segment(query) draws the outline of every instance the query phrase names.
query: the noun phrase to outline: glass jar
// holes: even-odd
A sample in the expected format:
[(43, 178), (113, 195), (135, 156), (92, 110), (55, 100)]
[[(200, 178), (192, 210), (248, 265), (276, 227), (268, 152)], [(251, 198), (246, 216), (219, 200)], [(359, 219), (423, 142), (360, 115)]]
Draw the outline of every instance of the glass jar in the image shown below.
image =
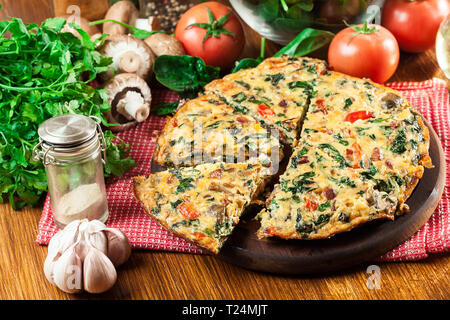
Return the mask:
[(33, 151), (33, 159), (42, 161), (45, 167), (48, 183), (53, 219), (57, 227), (62, 229), (73, 220), (86, 218), (90, 220), (97, 219), (103, 222), (108, 218), (108, 210), (103, 170), (102, 151), (106, 162), (105, 149), (105, 141), (99, 123), (90, 118), (82, 115), (70, 114), (51, 118), (42, 123), (38, 130), (39, 140)]

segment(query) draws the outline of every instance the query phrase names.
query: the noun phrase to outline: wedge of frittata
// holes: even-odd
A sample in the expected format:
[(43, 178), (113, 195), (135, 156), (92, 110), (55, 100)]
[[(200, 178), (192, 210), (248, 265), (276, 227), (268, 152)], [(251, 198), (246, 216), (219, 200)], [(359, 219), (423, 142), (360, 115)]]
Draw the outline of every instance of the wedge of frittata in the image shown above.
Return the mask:
[(222, 79), (216, 80), (205, 86), (205, 91), (217, 95), (223, 101), (234, 109), (234, 113), (241, 115), (248, 115), (259, 121), (264, 127), (277, 129), (280, 133), (281, 140), (288, 145), (294, 145), (298, 136), (298, 127), (307, 108), (310, 97), (314, 95), (316, 79), (322, 74), (327, 73), (326, 64), (322, 61), (309, 58), (297, 58), (287, 57), (265, 59), (258, 67), (239, 71), (226, 76)]
[(176, 113), (166, 124), (158, 140), (156, 149), (153, 158), (156, 163), (169, 167), (192, 166), (197, 164), (218, 162), (235, 163), (259, 163), (269, 172), (277, 170), (283, 154), (277, 131), (270, 132), (255, 119), (247, 115), (237, 115), (233, 113), (233, 109), (222, 102), (217, 96), (210, 94), (189, 101), (179, 109)]
[(137, 200), (141, 202), (147, 213), (169, 231), (213, 253), (218, 253), (220, 249), (237, 224), (244, 210), (255, 198), (264, 186), (265, 177), (261, 173), (262, 166), (249, 164), (230, 164), (217, 163), (213, 164), (204, 164), (193, 167), (174, 169), (152, 174), (148, 177), (133, 177), (134, 194)]

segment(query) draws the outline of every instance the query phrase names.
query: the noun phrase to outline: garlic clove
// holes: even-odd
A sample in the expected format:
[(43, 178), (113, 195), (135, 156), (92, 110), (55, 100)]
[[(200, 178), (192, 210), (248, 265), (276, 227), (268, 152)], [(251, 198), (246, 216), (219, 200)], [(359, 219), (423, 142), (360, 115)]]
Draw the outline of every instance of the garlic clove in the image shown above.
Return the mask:
[(78, 232), (80, 224), (80, 220), (75, 220), (69, 224), (63, 229), (58, 231), (52, 238), (49, 242), (48, 247), (48, 251), (49, 255), (56, 256), (58, 253), (61, 254), (76, 241), (76, 239), (78, 236), (79, 232)]
[(73, 245), (67, 249), (55, 263), (54, 261), (53, 270), (53, 283), (59, 288), (63, 291), (69, 293), (76, 293), (82, 291), (82, 280), (83, 276), (82, 271), (82, 261), (75, 251), (75, 245)]
[(88, 230), (87, 228), (88, 233), (98, 232), (102, 231), (108, 227), (105, 224), (99, 220), (90, 220), (88, 224)]
[(99, 250), (95, 248), (91, 247), (84, 261), (83, 271), (84, 287), (85, 290), (90, 293), (101, 293), (106, 291), (110, 289), (115, 283), (117, 279), (117, 273), (114, 266), (107, 256)]
[(96, 232), (88, 234), (88, 241), (90, 245), (91, 245), (105, 254), (107, 253), (107, 246), (108, 248), (107, 238), (104, 232), (100, 231), (101, 232)]
[(50, 240), (48, 246), (48, 251), (46, 259), (44, 263), (44, 273), (47, 279), (54, 285), (53, 273), (54, 265), (55, 263), (63, 253), (65, 251), (73, 244), (78, 235), (78, 230), (80, 221), (76, 220), (78, 221), (74, 221), (68, 225), (62, 230), (58, 231)]
[(103, 231), (107, 228), (105, 224), (102, 222), (98, 220), (91, 220), (89, 223), (86, 231), (87, 231), (85, 236), (90, 245), (94, 246), (96, 248), (106, 254), (107, 250), (107, 240), (106, 236)]
[(48, 255), (44, 263), (44, 273), (46, 277), (50, 283), (55, 284), (54, 280), (53, 279), (53, 272), (55, 261), (53, 256)]
[(107, 251), (107, 255), (112, 262), (116, 267), (121, 265), (126, 262), (129, 258), (131, 254), (131, 247), (128, 239), (126, 235), (118, 229), (112, 228), (108, 228), (104, 231), (106, 234), (108, 246)]

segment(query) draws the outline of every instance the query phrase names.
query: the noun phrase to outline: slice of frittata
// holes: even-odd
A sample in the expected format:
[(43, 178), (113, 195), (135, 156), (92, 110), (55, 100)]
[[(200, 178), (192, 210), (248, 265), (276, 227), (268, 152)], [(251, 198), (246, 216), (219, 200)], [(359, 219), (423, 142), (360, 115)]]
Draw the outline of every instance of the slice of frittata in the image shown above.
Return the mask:
[(229, 163), (260, 163), (269, 172), (275, 172), (283, 155), (283, 151), (279, 141), (278, 131), (274, 130), (272, 132), (262, 127), (260, 123), (248, 115), (237, 115), (233, 113), (233, 109), (222, 102), (217, 96), (210, 94), (191, 100), (184, 104), (166, 124), (158, 140), (156, 149), (153, 158), (156, 163), (170, 167), (190, 166), (202, 163), (224, 162)]
[(315, 80), (322, 74), (327, 72), (325, 62), (315, 59), (286, 57), (266, 59), (256, 68), (242, 70), (226, 76), (222, 79), (216, 80), (205, 86), (205, 92), (216, 94), (220, 99), (233, 108), (235, 113), (241, 115), (248, 115), (259, 121), (264, 127), (277, 129), (283, 142), (289, 145), (294, 145), (298, 136), (298, 126), (306, 111), (309, 99), (315, 94)]
[(141, 202), (147, 213), (169, 231), (213, 253), (218, 253), (226, 240), (237, 224), (244, 210), (259, 193), (264, 186), (265, 177), (261, 172), (263, 166), (248, 164), (232, 164), (217, 163), (213, 164), (203, 164), (197, 166), (170, 170), (151, 174), (149, 177), (133, 177), (134, 194), (137, 200)]

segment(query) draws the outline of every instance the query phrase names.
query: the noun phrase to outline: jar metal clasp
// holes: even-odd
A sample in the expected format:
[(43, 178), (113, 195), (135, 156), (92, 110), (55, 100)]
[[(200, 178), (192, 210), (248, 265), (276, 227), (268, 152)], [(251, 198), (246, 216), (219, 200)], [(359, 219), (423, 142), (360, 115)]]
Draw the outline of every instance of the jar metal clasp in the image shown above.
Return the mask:
[(103, 132), (101, 128), (101, 119), (95, 116), (90, 116), (90, 118), (94, 120), (97, 126), (98, 138), (101, 144), (101, 150), (103, 154), (103, 156), (102, 160), (103, 164), (107, 164), (107, 156), (106, 151), (107, 147), (106, 146), (106, 141)]
[(37, 148), (42, 147), (43, 140), (39, 139), (40, 140), (38, 144), (34, 146), (32, 153), (32, 158), (34, 161), (38, 161), (42, 159), (43, 165), (46, 166), (53, 164), (56, 162), (54, 157), (48, 153), (54, 149), (53, 145), (52, 147), (51, 145), (45, 152)]

